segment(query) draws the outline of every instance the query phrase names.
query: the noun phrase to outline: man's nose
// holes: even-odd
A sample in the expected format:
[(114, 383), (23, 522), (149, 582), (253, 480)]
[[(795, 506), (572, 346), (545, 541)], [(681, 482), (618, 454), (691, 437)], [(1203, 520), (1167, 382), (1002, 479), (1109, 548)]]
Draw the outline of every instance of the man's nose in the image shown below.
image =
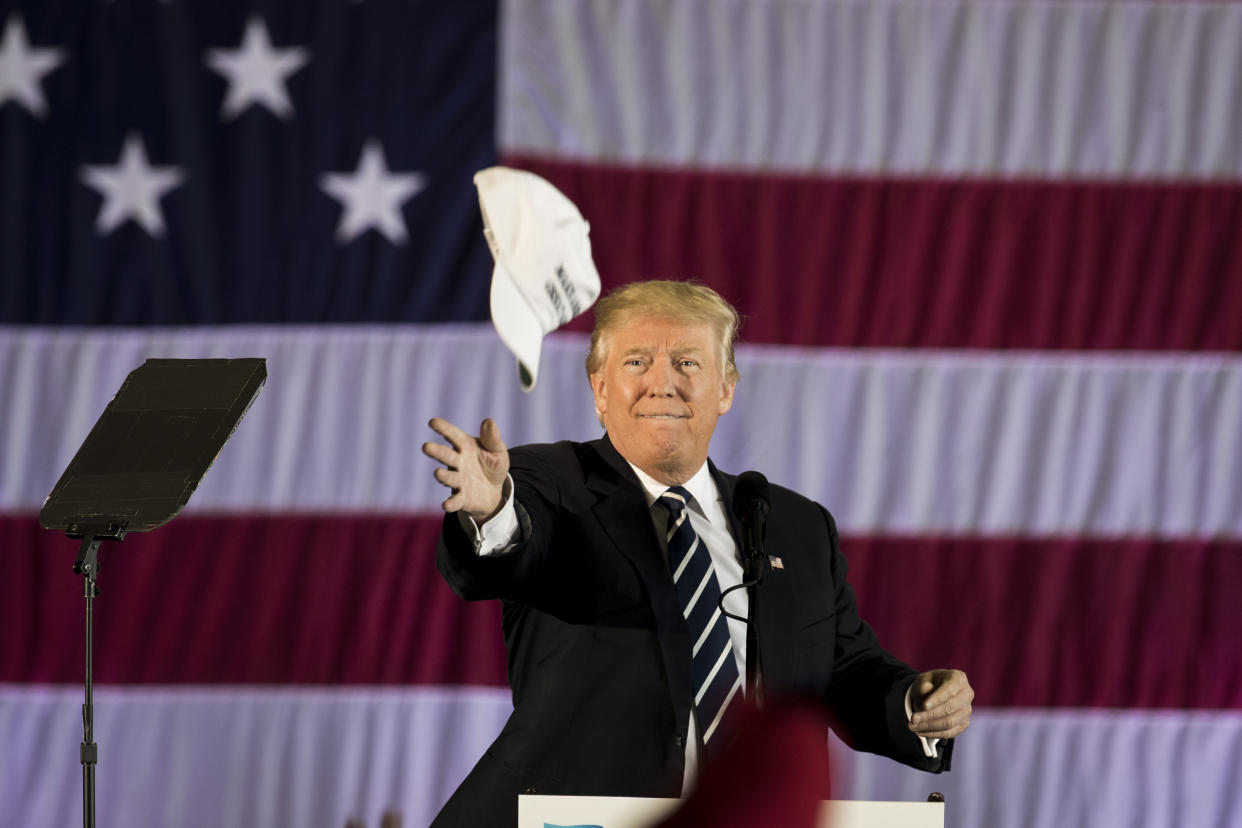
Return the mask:
[(661, 360), (656, 360), (648, 372), (648, 394), (652, 396), (674, 396), (676, 392), (676, 373), (673, 366)]

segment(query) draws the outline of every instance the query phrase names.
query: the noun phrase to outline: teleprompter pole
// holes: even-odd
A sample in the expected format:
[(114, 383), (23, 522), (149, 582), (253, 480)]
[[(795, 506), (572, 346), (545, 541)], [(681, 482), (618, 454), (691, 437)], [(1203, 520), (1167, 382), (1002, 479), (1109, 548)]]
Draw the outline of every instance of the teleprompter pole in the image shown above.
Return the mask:
[(103, 538), (87, 534), (84, 538), (73, 570), (84, 577), (85, 614), (85, 702), (82, 707), (83, 739), (80, 748), (80, 758), (83, 774), (83, 828), (95, 828), (95, 770), (99, 750), (93, 739), (93, 601), (98, 595), (97, 577), (99, 569), (98, 550)]

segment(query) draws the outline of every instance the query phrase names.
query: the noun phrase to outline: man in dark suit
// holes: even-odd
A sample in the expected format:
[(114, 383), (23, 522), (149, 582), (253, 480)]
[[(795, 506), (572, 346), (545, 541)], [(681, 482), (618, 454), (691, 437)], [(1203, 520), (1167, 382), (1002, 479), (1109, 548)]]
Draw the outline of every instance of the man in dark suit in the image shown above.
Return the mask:
[[(437, 563), (450, 585), (466, 599), (500, 599), (515, 709), (503, 731), (445, 807), (436, 825), (513, 824), (518, 793), (672, 796), (688, 790), (703, 763), (727, 746), (741, 693), (747, 653), (745, 624), (717, 613), (718, 596), (743, 577), (730, 504), (736, 479), (711, 465), (707, 453), (717, 419), (730, 409), (738, 376), (732, 354), (739, 320), (735, 311), (709, 288), (681, 282), (644, 282), (626, 286), (600, 301), (586, 369), (605, 436), (585, 445), (571, 442), (506, 449), (495, 422), (485, 420), (477, 438), (440, 419), (430, 424), (450, 444), (426, 443), (423, 451), (443, 464), (435, 478), (451, 489)], [(765, 695), (811, 697), (827, 703), (846, 742), (929, 771), (948, 770), (954, 737), (968, 726), (973, 692), (960, 670), (917, 673), (884, 650), (858, 614), (833, 520), (824, 508), (785, 488), (771, 487), (766, 546), (774, 562), (759, 592), (759, 646)], [(720, 608), (745, 618), (747, 592), (729, 591)]]

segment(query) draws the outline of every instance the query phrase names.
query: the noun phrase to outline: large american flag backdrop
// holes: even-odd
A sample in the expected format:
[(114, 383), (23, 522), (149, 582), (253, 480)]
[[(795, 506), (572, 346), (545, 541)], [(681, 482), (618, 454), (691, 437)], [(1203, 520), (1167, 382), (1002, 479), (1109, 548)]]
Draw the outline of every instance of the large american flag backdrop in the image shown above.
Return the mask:
[(837, 515), (862, 608), (886, 644), (917, 667), (961, 666), (977, 688), (976, 713), (949, 776), (931, 778), (871, 756), (836, 753), (837, 796), (915, 800), (943, 790), (953, 826), (1242, 825), (1242, 4), (927, 0), (512, 0), (508, 2), (23, 0), (0, 5), (0, 826), (69, 825), (79, 819), (83, 605), (72, 540), (37, 528), (40, 504), (126, 373), (149, 357), (267, 357), (270, 381), (182, 516), (166, 527), (104, 548), (96, 627), (98, 810), (104, 826), (324, 825), (399, 810), (409, 825), (425, 824), (498, 730), (509, 708), (497, 607), (458, 601), (433, 569), (441, 491), (419, 449), (434, 414), (471, 426), (493, 415), (511, 443), (597, 436), (582, 364), (587, 319), (548, 340), (537, 390), (527, 396), (487, 320), (490, 267), (470, 175), (497, 160), (544, 174), (583, 209), (606, 286), (653, 276), (695, 278), (714, 286), (746, 313), (739, 393), (712, 446), (723, 469), (756, 469), (823, 502)]

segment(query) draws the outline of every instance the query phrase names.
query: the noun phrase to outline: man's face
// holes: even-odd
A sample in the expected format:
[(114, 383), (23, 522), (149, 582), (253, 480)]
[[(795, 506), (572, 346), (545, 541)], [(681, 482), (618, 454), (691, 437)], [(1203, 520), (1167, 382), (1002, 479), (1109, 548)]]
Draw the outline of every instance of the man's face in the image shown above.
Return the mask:
[(731, 408), (734, 386), (726, 380), (718, 339), (711, 325), (704, 323), (685, 324), (659, 317), (638, 317), (607, 334), (601, 367), (590, 377), (596, 407), (612, 442), (622, 456), (658, 480), (669, 485), (683, 483), (705, 462), (717, 419)]

